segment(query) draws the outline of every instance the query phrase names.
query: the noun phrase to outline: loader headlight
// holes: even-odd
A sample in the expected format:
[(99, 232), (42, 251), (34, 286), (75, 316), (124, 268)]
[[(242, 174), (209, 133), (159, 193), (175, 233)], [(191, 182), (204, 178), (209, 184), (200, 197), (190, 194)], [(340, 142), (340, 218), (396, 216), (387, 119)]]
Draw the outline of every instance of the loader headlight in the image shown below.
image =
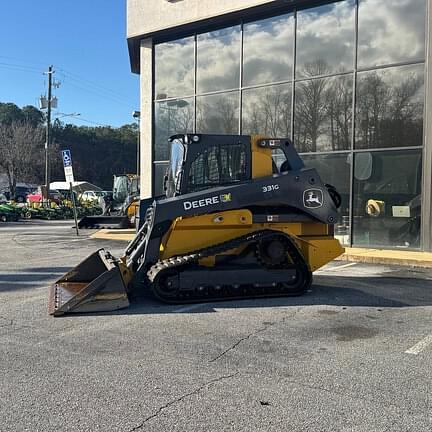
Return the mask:
[(196, 143), (199, 142), (200, 138), (199, 135), (193, 135), (192, 140), (192, 141)]

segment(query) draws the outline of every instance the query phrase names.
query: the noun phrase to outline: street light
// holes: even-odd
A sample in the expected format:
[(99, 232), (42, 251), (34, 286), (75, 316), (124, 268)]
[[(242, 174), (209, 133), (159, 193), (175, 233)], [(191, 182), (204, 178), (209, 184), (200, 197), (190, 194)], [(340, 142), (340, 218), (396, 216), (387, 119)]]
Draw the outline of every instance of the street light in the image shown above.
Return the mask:
[[(167, 111), (167, 129), (168, 135), (168, 139), (171, 134), (171, 112), (172, 110), (175, 114), (179, 109), (189, 106), (189, 102), (183, 99), (174, 99), (166, 101), (165, 101), (158, 104), (160, 109)], [(162, 94), (157, 96), (163, 96), (167, 96), (164, 94)], [(178, 133), (180, 131), (174, 131)], [(164, 105), (161, 104), (163, 103)]]
[(132, 116), (137, 122), (138, 127), (137, 140), (137, 154), (136, 152), (137, 162), (136, 167), (137, 175), (140, 175), (140, 118), (141, 114), (139, 110), (135, 110), (132, 112)]

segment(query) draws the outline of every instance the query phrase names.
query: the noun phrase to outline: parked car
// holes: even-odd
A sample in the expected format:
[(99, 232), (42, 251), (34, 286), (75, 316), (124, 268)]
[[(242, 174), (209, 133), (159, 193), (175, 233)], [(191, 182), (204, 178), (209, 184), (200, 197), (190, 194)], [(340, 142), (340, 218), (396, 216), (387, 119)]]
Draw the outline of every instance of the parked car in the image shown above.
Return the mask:
[(85, 203), (98, 203), (100, 197), (104, 197), (109, 195), (113, 195), (111, 191), (96, 191), (90, 190), (92, 191), (85, 191), (79, 195), (79, 201)]
[[(33, 192), (35, 190), (28, 187), (22, 186), (17, 186), (15, 190), (15, 201), (19, 203), (23, 203), (26, 201), (27, 197), (28, 194)], [(11, 194), (9, 190), (4, 190), (2, 192), (8, 200), (11, 200)]]
[[(31, 203), (35, 203), (40, 202), (43, 200), (43, 196), (41, 188), (39, 187), (36, 192), (27, 195), (27, 202)], [(63, 200), (63, 197), (61, 193), (57, 190), (50, 190), (49, 193), (49, 199), (54, 202), (58, 204)]]

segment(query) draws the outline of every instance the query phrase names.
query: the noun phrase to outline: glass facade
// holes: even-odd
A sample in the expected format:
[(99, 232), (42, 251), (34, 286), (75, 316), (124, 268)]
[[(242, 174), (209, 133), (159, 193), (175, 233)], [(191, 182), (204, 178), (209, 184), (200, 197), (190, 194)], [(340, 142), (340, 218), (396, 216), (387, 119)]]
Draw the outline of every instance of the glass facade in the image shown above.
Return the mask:
[(334, 233), (346, 245), (420, 249), (421, 178), (423, 135), (426, 0), (342, 0), (302, 9), (287, 6), (286, 12), (278, 16), (242, 22), (206, 33), (192, 34), (188, 37), (155, 45), (154, 136), (155, 189), (161, 192), (162, 171), (167, 167), (169, 135), (183, 132), (241, 134), (260, 134), (291, 138), (307, 166), (316, 167), (324, 181), (335, 186), (342, 195), (341, 216)]

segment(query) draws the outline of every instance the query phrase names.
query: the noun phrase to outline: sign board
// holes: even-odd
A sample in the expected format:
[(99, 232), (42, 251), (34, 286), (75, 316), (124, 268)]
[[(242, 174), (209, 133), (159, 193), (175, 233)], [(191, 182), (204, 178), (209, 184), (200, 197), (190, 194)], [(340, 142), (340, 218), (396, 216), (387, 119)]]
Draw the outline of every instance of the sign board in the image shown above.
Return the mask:
[(72, 165), (72, 161), (71, 154), (70, 150), (62, 150), (62, 157), (63, 163), (66, 182), (74, 182), (74, 178)]
[(72, 201), (74, 215), (76, 234), (79, 235), (79, 232), (77, 218), (77, 213), (74, 192), (73, 194), (72, 183), (74, 182), (74, 178), (72, 165), (71, 150), (62, 150), (62, 157), (63, 163), (66, 182), (70, 183), (70, 198)]

